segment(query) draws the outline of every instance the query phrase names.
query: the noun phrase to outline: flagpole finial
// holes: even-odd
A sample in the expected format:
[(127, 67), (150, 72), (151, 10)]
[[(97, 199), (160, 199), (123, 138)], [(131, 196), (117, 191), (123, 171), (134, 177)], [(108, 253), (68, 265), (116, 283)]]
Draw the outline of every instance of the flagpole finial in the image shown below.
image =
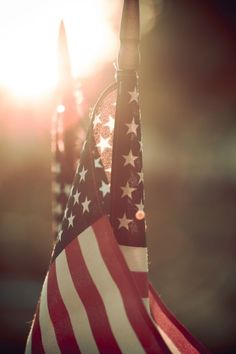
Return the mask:
[(120, 32), (120, 49), (118, 57), (118, 68), (121, 70), (137, 70), (140, 60), (139, 48), (140, 34), (139, 4), (139, 0), (124, 0)]
[(71, 80), (71, 70), (69, 54), (66, 32), (63, 20), (61, 20), (59, 29), (58, 42), (58, 82), (60, 87), (61, 85), (61, 89), (63, 89), (66, 83)]

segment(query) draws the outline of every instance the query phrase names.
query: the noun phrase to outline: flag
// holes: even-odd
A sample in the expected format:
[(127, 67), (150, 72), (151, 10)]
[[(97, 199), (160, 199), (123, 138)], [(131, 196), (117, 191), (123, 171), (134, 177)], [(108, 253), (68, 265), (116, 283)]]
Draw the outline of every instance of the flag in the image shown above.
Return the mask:
[[(90, 353), (160, 354), (169, 353), (197, 354), (207, 352), (168, 311), (148, 281), (147, 253), (145, 229), (144, 190), (142, 159), (142, 149), (138, 85), (136, 71), (129, 67), (133, 61), (131, 56), (128, 61), (121, 61), (129, 64), (125, 69), (121, 68), (117, 72), (117, 82), (109, 87), (100, 97), (93, 111), (90, 125), (77, 168), (60, 230), (57, 237), (48, 271), (42, 289), (41, 295), (27, 341), (25, 353), (65, 354)], [(138, 1), (127, 1), (126, 4), (137, 7)], [(129, 37), (128, 49), (133, 47)], [(124, 19), (129, 19), (126, 13)]]
[(205, 352), (163, 306), (147, 279), (147, 253), (145, 235), (145, 221), (143, 193), (142, 152), (137, 80), (135, 73), (127, 72), (118, 74), (118, 83), (110, 86), (96, 103), (87, 137), (74, 180), (62, 223), (62, 228), (58, 235), (48, 272), (44, 284), (36, 313), (27, 342), (26, 353), (187, 353), (201, 353)]
[(58, 46), (58, 76), (57, 107), (52, 119), (52, 127), (51, 131), (52, 139), (52, 206), (53, 228), (54, 241), (61, 226), (63, 215), (70, 192), (71, 186), (76, 169), (76, 164), (79, 158), (80, 151), (84, 135), (81, 119), (77, 109), (76, 103), (74, 83), (71, 72), (68, 48), (65, 29), (63, 21), (61, 21), (59, 33)]

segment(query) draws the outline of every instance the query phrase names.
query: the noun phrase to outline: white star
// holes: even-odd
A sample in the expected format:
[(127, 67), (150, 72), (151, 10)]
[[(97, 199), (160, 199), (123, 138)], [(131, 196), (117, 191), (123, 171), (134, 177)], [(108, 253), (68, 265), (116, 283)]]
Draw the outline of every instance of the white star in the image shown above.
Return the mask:
[(51, 167), (52, 174), (53, 173), (59, 174), (61, 171), (61, 164), (59, 163), (53, 163)]
[(91, 202), (91, 201), (87, 199), (87, 195), (84, 201), (84, 202), (81, 203), (83, 207), (83, 214), (85, 211), (89, 212), (89, 205)]
[(61, 224), (57, 224), (56, 228), (56, 232), (59, 233), (61, 229)]
[(95, 168), (102, 168), (101, 161), (100, 157), (94, 160)]
[(136, 88), (135, 86), (134, 91), (129, 92), (129, 93), (131, 96), (129, 103), (133, 102), (131, 101), (136, 101), (138, 104), (138, 100), (139, 94)]
[(126, 125), (128, 128), (127, 134), (134, 133), (136, 136), (137, 134), (137, 130), (138, 126), (135, 122), (133, 117), (133, 119), (132, 122), (130, 124), (126, 124)]
[(72, 215), (72, 212), (69, 218), (68, 216), (68, 219), (67, 219), (69, 223), (68, 225), (68, 229), (70, 226), (73, 227), (73, 221), (75, 217), (76, 216)]
[(144, 175), (142, 171), (138, 173), (139, 177), (139, 183), (144, 182)]
[(64, 189), (64, 193), (67, 195), (65, 196), (69, 196), (71, 193), (72, 189), (70, 184), (65, 184)]
[(111, 167), (107, 168), (106, 167), (105, 172), (111, 173)]
[(103, 152), (106, 148), (111, 148), (111, 146), (108, 141), (111, 139), (109, 137), (104, 139), (101, 135), (100, 140), (100, 142), (95, 146), (100, 147), (101, 151), (102, 154)]
[(85, 140), (82, 147), (82, 150), (83, 152), (87, 143), (87, 140)]
[(55, 205), (53, 209), (53, 212), (56, 214), (60, 215), (61, 214), (63, 210), (62, 209), (62, 205), (58, 203), (58, 204)]
[(139, 156), (135, 156), (133, 155), (131, 149), (128, 155), (123, 155), (123, 157), (125, 160), (124, 166), (128, 165), (129, 164), (134, 167), (135, 167), (135, 163), (134, 162), (138, 157)]
[(136, 188), (134, 188), (130, 187), (128, 182), (127, 181), (126, 186), (122, 187), (121, 188), (123, 192), (121, 198), (122, 198), (126, 196), (127, 196), (132, 199), (132, 192), (136, 190)]
[(138, 210), (140, 211), (144, 211), (144, 205), (142, 201), (142, 199), (139, 204), (135, 204)]
[(74, 201), (74, 205), (77, 204), (79, 204), (79, 197), (81, 193), (79, 191), (78, 193), (78, 189), (74, 195), (73, 194)]
[(128, 219), (125, 213), (124, 214), (122, 218), (118, 218), (119, 222), (120, 223), (118, 229), (119, 227), (119, 229), (123, 227), (127, 229), (128, 231), (129, 229), (129, 222), (130, 224), (133, 220), (132, 219)]
[(139, 141), (140, 147), (140, 152), (143, 152), (143, 144), (142, 140)]
[(83, 168), (81, 172), (79, 173), (80, 177), (80, 183), (82, 180), (85, 181), (85, 176), (88, 171), (89, 170), (85, 170), (84, 165)]
[(53, 193), (58, 194), (62, 193), (61, 192), (61, 185), (59, 183), (55, 182), (53, 182), (52, 185), (52, 189)]
[(102, 184), (100, 188), (99, 189), (102, 193), (103, 197), (107, 196), (105, 195), (108, 194), (110, 193), (110, 184), (106, 184), (103, 180), (102, 183)]
[(97, 114), (94, 118), (93, 123), (93, 128), (94, 128), (98, 125), (96, 124), (101, 124), (102, 123), (100, 118), (101, 116), (101, 114)]
[(103, 125), (109, 127), (110, 132), (112, 132), (114, 130), (115, 120), (110, 114), (109, 117), (109, 121), (105, 124)]
[(61, 239), (63, 232), (63, 230), (60, 230), (58, 234), (57, 241), (58, 243), (60, 241), (61, 243)]
[(64, 216), (66, 219), (67, 216), (68, 208), (66, 208), (64, 212)]

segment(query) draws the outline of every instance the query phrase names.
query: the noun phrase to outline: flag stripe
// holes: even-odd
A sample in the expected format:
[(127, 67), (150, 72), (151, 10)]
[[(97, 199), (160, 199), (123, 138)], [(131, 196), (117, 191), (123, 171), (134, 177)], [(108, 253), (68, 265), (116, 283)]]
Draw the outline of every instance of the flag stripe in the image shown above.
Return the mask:
[(148, 297), (147, 280), (147, 273), (141, 272), (131, 272), (133, 278), (136, 286), (139, 293), (139, 296), (143, 299)]
[(60, 255), (56, 259), (56, 269), (59, 289), (65, 305), (69, 314), (71, 322), (73, 328), (73, 332), (79, 346), (82, 353), (88, 353), (99, 354), (90, 326), (87, 314), (82, 302), (80, 298), (77, 293), (73, 283), (68, 265), (66, 256), (65, 251), (62, 251)]
[(31, 327), (27, 340), (25, 352), (25, 354), (31, 354), (32, 350), (32, 332), (33, 328)]
[(176, 319), (169, 311), (166, 307), (162, 302), (150, 283), (149, 285), (149, 293), (151, 312), (153, 318), (157, 325), (166, 335), (178, 350), (183, 354), (187, 354), (208, 353), (208, 351), (198, 342), (189, 333)]
[[(112, 330), (121, 350), (122, 353), (145, 353), (127, 317), (122, 298), (118, 288), (111, 276), (109, 270), (104, 262), (99, 249), (93, 228), (89, 227), (79, 238), (79, 243), (87, 266), (91, 276), (102, 298), (105, 308)], [(105, 246), (109, 248), (109, 243)]]
[(166, 344), (170, 350), (172, 354), (181, 354), (181, 352), (180, 352), (172, 341), (170, 337), (168, 337), (166, 333), (157, 325), (156, 325), (158, 330)]
[[(58, 344), (62, 353), (80, 353), (77, 343), (73, 334), (73, 331), (68, 313), (63, 301), (58, 285), (56, 273), (55, 261), (51, 266), (50, 271), (48, 277), (48, 307), (50, 316), (54, 327), (57, 340)], [(51, 347), (51, 351), (53, 350)]]
[(146, 272), (148, 271), (147, 266), (147, 248), (145, 247), (135, 247), (129, 246), (119, 245), (119, 247), (125, 259), (127, 264), (130, 271), (139, 272)]
[(133, 327), (146, 353), (169, 353), (169, 351), (163, 340), (153, 324), (135, 288), (132, 277), (118, 246), (109, 221), (106, 216), (102, 216), (98, 221), (93, 224), (93, 227), (102, 257), (114, 281), (118, 287), (122, 297), (129, 321)]
[(27, 349), (26, 353), (39, 354), (45, 354), (45, 352), (43, 348), (41, 331), (39, 323), (39, 315), (40, 303), (38, 303), (36, 313), (31, 329), (29, 337), (30, 338), (27, 343)]
[[(47, 290), (48, 284), (48, 275), (47, 273), (42, 290), (40, 307), (39, 312), (39, 322), (41, 330), (42, 340), (43, 345), (45, 353), (46, 354), (51, 354), (53, 350), (53, 354), (60, 354), (61, 352), (59, 347), (57, 341), (54, 328), (51, 320), (48, 308), (47, 298), (48, 288)], [(37, 349), (36, 352), (37, 354)]]
[(144, 307), (145, 307), (148, 314), (150, 315), (150, 309), (149, 302), (149, 298), (142, 298), (142, 303), (143, 301)]
[[(66, 255), (71, 275), (76, 289), (87, 312), (90, 324), (97, 346), (102, 353), (110, 352), (114, 353), (121, 353), (118, 345), (114, 337), (110, 326), (105, 308), (101, 297), (93, 281), (85, 263), (84, 255), (82, 253), (77, 239), (75, 239), (66, 247)], [(89, 236), (91, 228), (90, 227), (79, 235), (78, 239), (85, 238), (85, 242), (88, 242), (87, 236)]]

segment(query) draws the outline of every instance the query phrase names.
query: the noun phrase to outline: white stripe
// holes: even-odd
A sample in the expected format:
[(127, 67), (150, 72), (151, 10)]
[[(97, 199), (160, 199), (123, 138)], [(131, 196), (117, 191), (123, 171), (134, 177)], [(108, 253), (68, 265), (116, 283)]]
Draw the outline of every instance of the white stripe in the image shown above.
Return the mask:
[(51, 320), (48, 308), (47, 297), (48, 273), (47, 275), (44, 282), (44, 284), (42, 290), (40, 306), (39, 315), (39, 320), (41, 331), (42, 341), (44, 350), (46, 354), (60, 354), (61, 352), (58, 345), (53, 325), (51, 321)]
[(181, 354), (181, 353), (170, 338), (168, 336), (155, 322), (154, 320), (153, 322), (158, 330), (162, 338), (172, 354)]
[[(145, 247), (135, 247), (129, 246), (119, 245), (119, 247), (123, 256), (128, 267), (131, 272), (143, 272), (147, 273), (148, 271), (148, 259), (147, 248)], [(149, 298), (142, 298), (145, 307), (148, 312), (150, 314)], [(134, 277), (135, 279), (135, 275), (134, 273)]]
[(145, 307), (148, 312), (149, 315), (150, 313), (150, 309), (149, 298), (142, 298), (143, 303)]
[(99, 353), (92, 333), (86, 311), (82, 303), (74, 286), (73, 281), (71, 277), (69, 267), (64, 250), (56, 259), (56, 270), (58, 285), (64, 304), (68, 312), (76, 341), (82, 353), (91, 354)]
[(140, 343), (130, 323), (126, 313), (120, 292), (116, 284), (113, 280), (106, 266), (100, 253), (96, 238), (94, 234), (93, 229), (90, 227), (80, 235), (78, 239), (85, 262), (89, 272), (102, 298), (106, 311), (112, 331), (122, 352), (125, 353), (133, 353), (137, 354), (145, 352)]
[(25, 354), (31, 354), (32, 348), (32, 334), (34, 322), (33, 323), (31, 326), (30, 331), (28, 336), (26, 345)]
[(147, 250), (147, 248), (145, 247), (133, 247), (129, 246), (119, 245), (121, 251), (124, 257), (130, 271), (141, 272), (147, 272), (148, 270)]

